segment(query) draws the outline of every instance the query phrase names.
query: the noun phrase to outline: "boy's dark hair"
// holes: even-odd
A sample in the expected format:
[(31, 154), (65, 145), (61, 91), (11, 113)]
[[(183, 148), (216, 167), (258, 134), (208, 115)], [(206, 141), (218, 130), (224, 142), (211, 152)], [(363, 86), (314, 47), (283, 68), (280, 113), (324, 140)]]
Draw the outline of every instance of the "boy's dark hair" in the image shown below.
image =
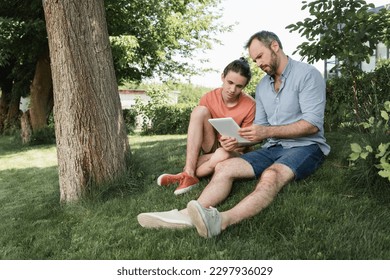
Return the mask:
[(261, 31), (252, 35), (248, 41), (245, 46), (246, 49), (248, 49), (254, 39), (256, 39), (263, 43), (263, 44), (269, 48), (274, 40), (275, 41), (279, 44), (280, 49), (283, 49), (282, 44), (280, 40), (276, 34), (272, 32), (268, 31)]
[(247, 79), (247, 81), (246, 85), (250, 82), (251, 78), (251, 72), (249, 64), (245, 58), (243, 57), (239, 58), (241, 59), (237, 59), (228, 64), (225, 68), (223, 72), (223, 75), (225, 78), (229, 71), (232, 71), (238, 73), (244, 77), (248, 78)]

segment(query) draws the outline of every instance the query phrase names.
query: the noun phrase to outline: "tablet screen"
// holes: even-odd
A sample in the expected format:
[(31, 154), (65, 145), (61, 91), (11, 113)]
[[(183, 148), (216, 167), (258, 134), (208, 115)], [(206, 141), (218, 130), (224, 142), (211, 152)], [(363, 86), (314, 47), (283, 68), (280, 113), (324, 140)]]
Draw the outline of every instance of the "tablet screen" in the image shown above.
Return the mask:
[(238, 134), (239, 125), (230, 117), (227, 118), (216, 118), (207, 120), (213, 125), (213, 126), (221, 135), (226, 136), (233, 137), (237, 139), (238, 143), (250, 143), (252, 142), (242, 137)]

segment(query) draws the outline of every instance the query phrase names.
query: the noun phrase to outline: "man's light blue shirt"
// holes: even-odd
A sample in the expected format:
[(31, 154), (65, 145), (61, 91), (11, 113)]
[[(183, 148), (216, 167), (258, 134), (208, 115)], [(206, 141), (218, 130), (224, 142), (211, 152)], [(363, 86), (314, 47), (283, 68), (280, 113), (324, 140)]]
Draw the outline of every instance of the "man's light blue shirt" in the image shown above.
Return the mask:
[(300, 146), (305, 146), (313, 144), (318, 144), (325, 156), (330, 153), (330, 148), (326, 141), (324, 135), (324, 115), (326, 99), (326, 87), (325, 82), (321, 74), (316, 68), (311, 65), (288, 58), (288, 63), (281, 76), (281, 83), (279, 92), (275, 91), (273, 77), (266, 75), (258, 84), (256, 90), (256, 115), (254, 123), (259, 125), (276, 126), (291, 124), (300, 120), (304, 120), (317, 127), (320, 130), (315, 134), (304, 137), (289, 139), (269, 138), (263, 147), (269, 147), (275, 145), (281, 145), (285, 148)]

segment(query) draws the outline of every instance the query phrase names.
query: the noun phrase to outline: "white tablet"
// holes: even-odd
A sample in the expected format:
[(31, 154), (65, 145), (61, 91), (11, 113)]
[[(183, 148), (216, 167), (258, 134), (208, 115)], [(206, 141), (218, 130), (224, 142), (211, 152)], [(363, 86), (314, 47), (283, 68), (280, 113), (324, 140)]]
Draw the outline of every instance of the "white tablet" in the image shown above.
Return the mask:
[(242, 137), (238, 134), (239, 126), (231, 117), (226, 117), (228, 118), (218, 118), (210, 119), (208, 120), (219, 133), (224, 136), (227, 136), (236, 138), (239, 144), (246, 143), (250, 143), (252, 142)]

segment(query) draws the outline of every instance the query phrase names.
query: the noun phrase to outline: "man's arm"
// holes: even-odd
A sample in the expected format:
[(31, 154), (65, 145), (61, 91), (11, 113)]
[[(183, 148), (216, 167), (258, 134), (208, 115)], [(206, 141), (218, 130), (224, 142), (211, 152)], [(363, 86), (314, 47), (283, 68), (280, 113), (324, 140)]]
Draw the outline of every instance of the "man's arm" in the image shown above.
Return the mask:
[(251, 141), (259, 142), (265, 139), (270, 138), (290, 138), (290, 139), (302, 137), (314, 134), (320, 130), (317, 127), (308, 122), (304, 120), (302, 120), (286, 125), (274, 126), (252, 125), (251, 127), (241, 128), (239, 131), (239, 135)]

